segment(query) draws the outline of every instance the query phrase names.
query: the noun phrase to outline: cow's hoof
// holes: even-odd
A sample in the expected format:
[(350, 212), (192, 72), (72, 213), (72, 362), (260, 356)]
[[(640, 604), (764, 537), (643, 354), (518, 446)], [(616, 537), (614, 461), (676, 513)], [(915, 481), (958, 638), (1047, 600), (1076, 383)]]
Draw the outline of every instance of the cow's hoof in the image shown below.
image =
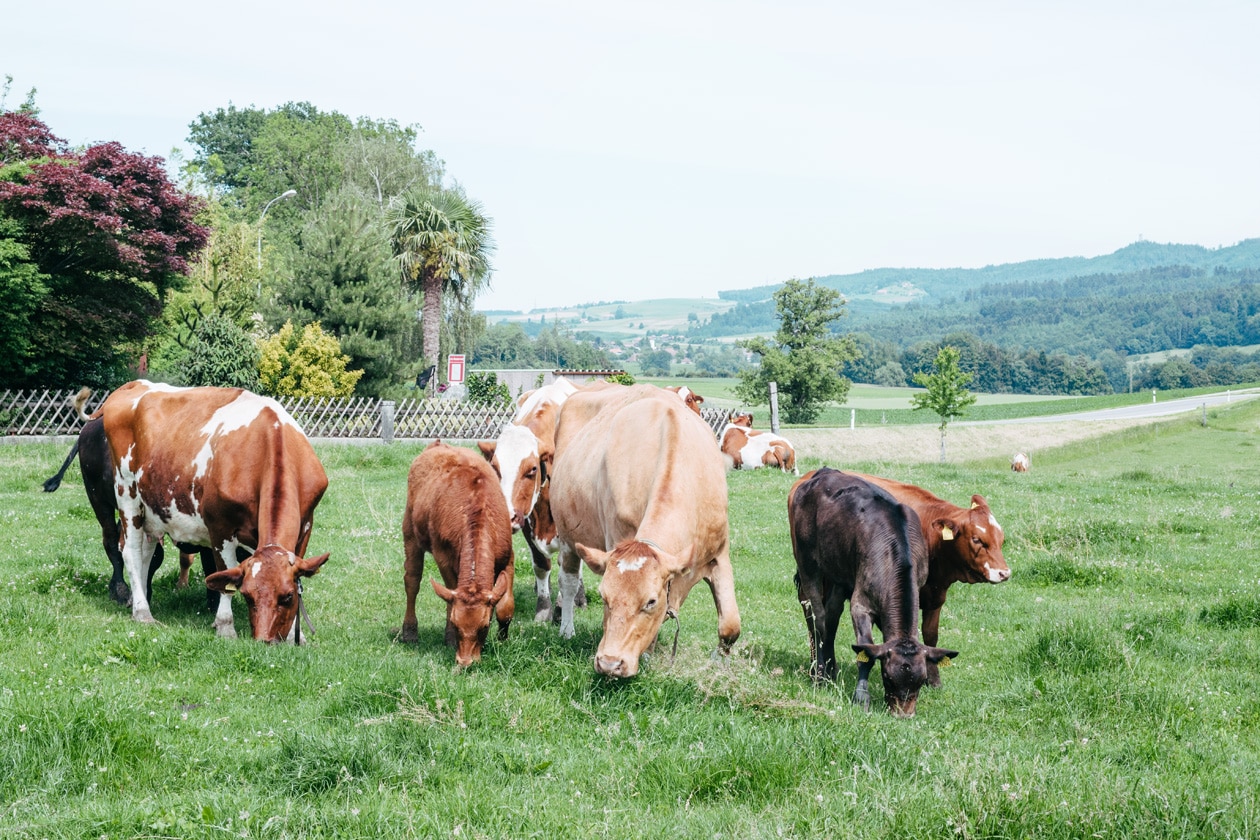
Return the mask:
[(537, 603), (535, 617), (535, 621), (541, 623), (545, 623), (551, 619), (552, 615), (552, 605), (550, 599), (538, 598)]
[(860, 687), (854, 691), (853, 699), (853, 703), (862, 706), (863, 710), (869, 712), (871, 702), (869, 692), (865, 687)]
[(133, 611), (133, 619), (138, 622), (149, 624), (154, 624), (156, 621), (148, 609)]
[(498, 626), (498, 633), (497, 637), (499, 641), (503, 641), (508, 638), (510, 622), (500, 622)]
[(559, 632), (560, 637), (564, 639), (572, 639), (575, 635), (575, 627), (571, 624), (566, 627), (562, 622)]
[(233, 624), (224, 624), (216, 623), (215, 626), (216, 635), (221, 638), (229, 639), (233, 639), (237, 637)]
[(399, 641), (405, 643), (413, 643), (418, 642), (418, 625), (407, 626), (405, 625), (395, 632)]

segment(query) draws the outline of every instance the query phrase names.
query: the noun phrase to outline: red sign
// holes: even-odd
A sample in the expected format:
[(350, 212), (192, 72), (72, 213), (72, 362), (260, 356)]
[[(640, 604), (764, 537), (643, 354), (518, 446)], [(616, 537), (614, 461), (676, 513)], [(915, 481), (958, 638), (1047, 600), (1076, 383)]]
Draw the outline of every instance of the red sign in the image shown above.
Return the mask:
[(459, 384), (464, 382), (465, 378), (465, 354), (452, 354), (448, 356), (448, 365), (447, 382), (453, 384)]

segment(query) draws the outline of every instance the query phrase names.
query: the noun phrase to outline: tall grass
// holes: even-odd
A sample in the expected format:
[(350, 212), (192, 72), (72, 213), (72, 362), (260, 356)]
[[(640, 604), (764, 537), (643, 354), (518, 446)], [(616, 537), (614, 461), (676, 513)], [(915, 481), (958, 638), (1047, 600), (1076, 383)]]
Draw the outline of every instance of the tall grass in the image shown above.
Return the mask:
[[(1010, 583), (953, 587), (942, 620), (941, 644), (960, 650), (938, 690), (925, 690), (912, 721), (852, 707), (854, 663), (842, 663), (837, 686), (811, 685), (804, 620), (795, 596), (784, 500), (792, 478), (771, 470), (729, 474), (733, 559), (744, 633), (728, 663), (713, 662), (717, 617), (704, 586), (695, 589), (676, 624), (665, 626), (662, 645), (639, 677), (622, 683), (598, 678), (590, 664), (601, 626), (598, 600), (578, 616), (576, 637), (566, 641), (522, 611), (505, 642), (490, 642), (480, 666), (458, 673), (441, 639), (443, 606), (436, 596), (420, 603), (420, 644), (395, 642), (403, 605), (400, 523), (407, 467), (419, 446), (320, 445), (332, 485), (317, 514), (311, 549), (333, 557), (305, 590), (316, 634), (303, 649), (215, 639), (199, 585), (177, 592), (165, 567), (153, 585), (156, 626), (137, 625), (105, 592), (109, 567), (76, 475), (54, 495), (38, 492), (66, 452), (52, 443), (0, 447), (0, 833), (7, 837), (832, 837), (1250, 838), (1260, 835), (1260, 599), (1256, 520), (1260, 408), (1245, 404), (1212, 414), (1207, 428), (1186, 419), (1040, 453), (1033, 473), (1013, 475), (1003, 462), (907, 465), (899, 475), (960, 503), (983, 492), (1006, 530)], [(518, 545), (517, 601), (532, 604), (528, 555)]]

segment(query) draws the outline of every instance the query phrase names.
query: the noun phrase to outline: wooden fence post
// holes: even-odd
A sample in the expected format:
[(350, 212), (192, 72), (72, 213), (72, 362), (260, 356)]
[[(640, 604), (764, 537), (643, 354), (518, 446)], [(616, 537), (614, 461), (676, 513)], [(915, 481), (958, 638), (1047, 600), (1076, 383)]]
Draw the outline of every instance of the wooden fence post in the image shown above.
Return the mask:
[(770, 422), (770, 426), (771, 432), (777, 434), (779, 430), (778, 403), (777, 390), (777, 382), (771, 381), (769, 384)]

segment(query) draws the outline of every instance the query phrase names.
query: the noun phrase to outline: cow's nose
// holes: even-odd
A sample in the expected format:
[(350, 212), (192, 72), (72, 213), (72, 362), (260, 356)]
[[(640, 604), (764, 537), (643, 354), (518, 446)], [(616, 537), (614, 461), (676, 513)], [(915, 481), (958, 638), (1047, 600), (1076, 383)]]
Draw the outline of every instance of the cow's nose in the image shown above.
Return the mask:
[(524, 521), (524, 515), (520, 513), (514, 513), (511, 520), (513, 533), (517, 532), (522, 528)]
[(990, 570), (990, 580), (995, 583), (1003, 582), (1009, 579), (1011, 575), (1011, 570), (1007, 567), (1006, 569)]
[(627, 676), (627, 669), (626, 662), (623, 658), (601, 655), (597, 655), (595, 659), (595, 668), (597, 672), (607, 676), (618, 677), (623, 677)]

